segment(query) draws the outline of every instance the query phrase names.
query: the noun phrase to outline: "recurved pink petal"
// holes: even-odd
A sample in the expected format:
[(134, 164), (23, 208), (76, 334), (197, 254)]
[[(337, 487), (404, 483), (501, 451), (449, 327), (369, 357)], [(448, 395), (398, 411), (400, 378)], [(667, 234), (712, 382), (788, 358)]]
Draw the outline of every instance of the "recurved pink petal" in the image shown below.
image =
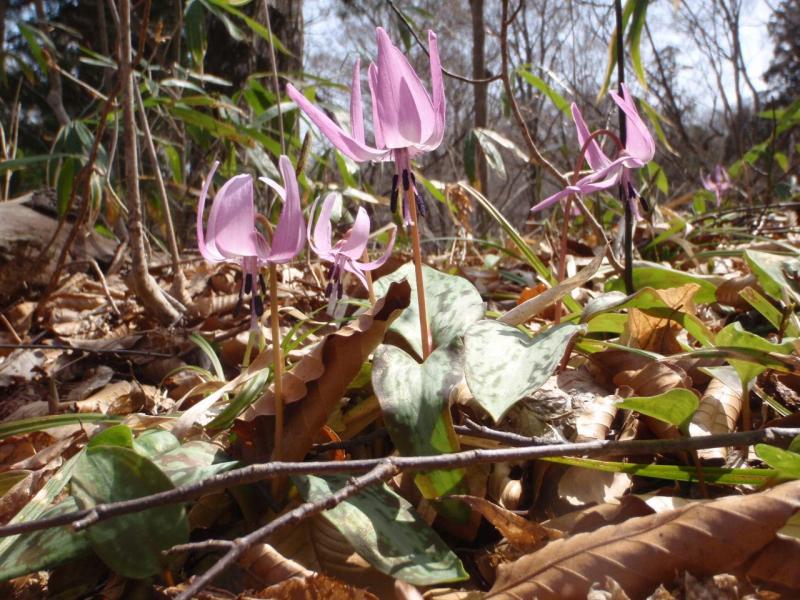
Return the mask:
[(647, 127), (639, 115), (635, 103), (626, 86), (622, 85), (623, 96), (621, 98), (615, 91), (609, 92), (616, 104), (623, 110), (627, 118), (627, 137), (625, 146), (629, 154), (645, 163), (649, 162), (654, 157), (655, 151), (655, 142)]
[[(593, 140), (589, 144), (586, 151), (586, 159), (591, 168), (597, 170), (605, 167), (612, 161), (602, 151), (597, 141)], [(580, 146), (582, 149), (590, 135), (589, 130), (577, 104), (573, 103), (571, 107), (572, 114), (575, 125)]]
[(351, 89), (350, 114), (351, 130), (353, 138), (361, 144), (365, 144), (364, 121), (360, 77), (360, 58), (356, 58), (353, 75)]
[(225, 260), (225, 257), (218, 251), (214, 242), (213, 238), (209, 237), (207, 244), (203, 228), (203, 217), (205, 204), (209, 188), (216, 170), (219, 165), (219, 161), (215, 161), (210, 172), (204, 181), (201, 191), (198, 204), (196, 223), (196, 233), (198, 248), (202, 256), (209, 262), (220, 262)]
[(333, 145), (350, 158), (358, 162), (370, 160), (381, 160), (388, 152), (371, 147), (349, 135), (322, 111), (301, 94), (292, 84), (288, 84), (286, 90), (289, 96), (330, 141)]
[(258, 256), (260, 249), (255, 226), (255, 210), (253, 202), (253, 189), (252, 178), (248, 175), (244, 174), (235, 176), (227, 181), (217, 193), (214, 200), (208, 222), (208, 237), (213, 240), (220, 253), (228, 259), (247, 256)]
[(438, 41), (435, 33), (429, 30), (428, 37), (430, 60), (431, 85), (433, 109), (435, 114), (435, 122), (432, 136), (425, 142), (426, 150), (432, 150), (438, 147), (442, 141), (445, 127), (446, 117), (446, 101), (445, 97), (443, 75), (438, 48)]
[(282, 154), (279, 160), (279, 166), (285, 187), (285, 195), (283, 199), (283, 206), (280, 217), (272, 238), (272, 248), (267, 257), (261, 257), (273, 263), (284, 263), (291, 260), (301, 252), (306, 240), (306, 233), (300, 200), (299, 189), (294, 169), (289, 158)]
[(325, 199), (313, 230), (313, 234), (311, 234), (311, 226), (314, 214), (318, 201), (316, 201), (312, 207), (308, 226), (309, 238), (309, 244), (314, 252), (321, 258), (328, 260), (333, 260), (332, 245), (332, 228), (330, 220), (336, 199), (336, 195), (331, 192)]
[(363, 271), (370, 271), (378, 268), (384, 264), (391, 255), (396, 238), (397, 229), (395, 226), (391, 231), (391, 235), (383, 255), (379, 258), (373, 261), (364, 263), (357, 261), (352, 261), (352, 264), (359, 269)]
[(378, 74), (376, 65), (372, 62), (368, 69), (368, 80), (372, 101), (373, 127), (376, 148), (381, 149), (386, 148), (380, 120), (378, 113), (378, 100), (376, 94), (378, 87)]
[(383, 137), (387, 148), (400, 148), (422, 144), (430, 138), (433, 133), (436, 117), (431, 99), (419, 78), (402, 52), (393, 45), (388, 35), (383, 28), (378, 27), (376, 32), (378, 44), (377, 77), (377, 87), (375, 94)]
[(353, 260), (359, 260), (363, 254), (368, 242), (370, 230), (370, 223), (368, 215), (366, 211), (363, 207), (359, 207), (353, 226), (348, 232), (338, 248), (338, 251), (342, 254)]

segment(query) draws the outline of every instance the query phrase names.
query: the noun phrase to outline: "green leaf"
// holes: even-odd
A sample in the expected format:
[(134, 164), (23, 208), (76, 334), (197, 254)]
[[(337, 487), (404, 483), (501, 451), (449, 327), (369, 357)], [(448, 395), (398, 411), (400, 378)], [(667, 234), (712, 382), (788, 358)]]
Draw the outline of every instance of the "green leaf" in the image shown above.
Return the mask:
[(237, 467), (239, 463), (230, 459), (219, 446), (208, 442), (195, 440), (174, 448), (155, 457), (153, 461), (169, 478), (175, 486), (179, 486), (197, 482), (209, 477)]
[(138, 436), (133, 443), (133, 448), (141, 455), (153, 460), (162, 455), (174, 450), (180, 446), (180, 442), (176, 436), (167, 431), (156, 429), (149, 429)]
[(781, 477), (793, 479), (800, 479), (800, 454), (765, 444), (756, 444), (755, 449), (757, 456), (771, 467), (779, 472)]
[(220, 381), (226, 381), (224, 370), (215, 350), (210, 343), (197, 333), (192, 333), (190, 336), (190, 340), (204, 353), (211, 363), (217, 378)]
[[(759, 351), (767, 353), (791, 354), (794, 348), (792, 341), (785, 341), (781, 344), (774, 344), (755, 334), (743, 330), (741, 324), (737, 322), (728, 325), (718, 332), (716, 339), (717, 348), (724, 348), (741, 349), (745, 351)], [(755, 378), (770, 367), (770, 365), (758, 362), (728, 358), (728, 362), (737, 372), (743, 384), (748, 385)]]
[(100, 432), (92, 437), (87, 444), (87, 448), (95, 448), (103, 446), (117, 446), (132, 449), (134, 448), (133, 436), (132, 431), (127, 425), (119, 424), (108, 428)]
[[(597, 97), (597, 101), (603, 98), (608, 92), (612, 75), (617, 61), (617, 32), (616, 27), (612, 32), (608, 48), (608, 62), (602, 85)], [(623, 34), (626, 29), (632, 13), (635, 6), (636, 2), (642, 0), (627, 0), (623, 8), (622, 23)]]
[(638, 0), (635, 4), (630, 27), (628, 40), (630, 48), (630, 52), (633, 69), (640, 83), (645, 90), (648, 88), (644, 69), (641, 57), (641, 35), (646, 22), (646, 15), (648, 4), (648, 0)]
[[(679, 287), (687, 283), (697, 283), (701, 288), (693, 298), (697, 304), (716, 303), (716, 286), (713, 282), (717, 278), (711, 277), (705, 277), (677, 270), (653, 263), (639, 261), (634, 264), (633, 275), (635, 289), (646, 287), (658, 289), (665, 289)], [(606, 291), (619, 290), (624, 289), (624, 283), (617, 277), (606, 284)]]
[[(461, 343), (456, 341), (452, 345), (438, 348), (421, 364), (396, 346), (380, 345), (374, 355), (372, 377), (373, 387), (380, 403), (382, 414), (391, 438), (402, 456), (426, 456), (457, 452), (459, 447), (450, 418), (448, 403), (449, 391), (463, 376)], [(464, 469), (430, 471), (416, 475), (415, 481), (425, 497), (430, 499), (453, 494), (468, 493), (464, 480)], [(436, 507), (444, 515), (462, 522), (469, 520), (470, 513), (462, 504), (446, 500)]]
[[(616, 472), (658, 479), (699, 483), (697, 466), (683, 465), (662, 465), (627, 463), (611, 461), (603, 461), (584, 458), (561, 457), (541, 459), (546, 461), (605, 472)], [(717, 484), (740, 485), (764, 485), (779, 477), (779, 471), (768, 469), (729, 468), (704, 467), (701, 471), (705, 482)]]
[[(466, 580), (468, 576), (460, 561), (439, 536), (416, 512), (406, 500), (382, 484), (364, 490), (333, 508), (323, 512), (322, 516), (338, 529), (359, 555), (377, 570), (413, 585), (423, 586)], [(292, 477), (302, 497), (309, 502), (322, 500), (348, 484), (349, 476), (331, 475), (321, 477), (308, 475)]]
[(260, 396), (268, 380), (270, 373), (270, 369), (263, 369), (245, 383), (241, 389), (225, 408), (207, 425), (207, 429), (224, 429), (232, 425), (234, 420), (238, 416)]
[(475, 131), (488, 138), (499, 146), (513, 153), (517, 158), (526, 163), (528, 162), (528, 155), (521, 150), (519, 146), (509, 139), (490, 129), (478, 128)]
[(530, 84), (547, 96), (553, 103), (555, 107), (571, 119), (571, 112), (570, 103), (560, 94), (547, 84), (544, 80), (525, 69), (517, 69), (517, 74)]
[(787, 302), (786, 294), (788, 294), (788, 300), (800, 305), (800, 289), (795, 278), (800, 271), (800, 260), (795, 256), (788, 256), (750, 250), (745, 250), (743, 257), (751, 271), (756, 277), (763, 290), (774, 299), (780, 302)]
[(463, 149), (463, 160), (465, 172), (468, 181), (472, 184), (476, 184), (478, 180), (477, 174), (476, 155), (476, 147), (477, 137), (473, 130), (465, 137)]
[(465, 370), (467, 384), (475, 399), (491, 416), (497, 422), (515, 403), (539, 389), (551, 376), (561, 360), (572, 337), (586, 330), (585, 326), (566, 323), (552, 327), (543, 333), (531, 337), (514, 327), (490, 320), (481, 320), (471, 326), (465, 334)]
[(243, 20), (247, 25), (251, 29), (269, 43), (271, 41), (276, 51), (289, 55), (291, 54), (276, 36), (272, 35), (268, 29), (255, 20), (233, 6), (234, 3), (224, 0), (206, 0), (210, 3)]
[[(122, 576), (139, 579), (160, 573), (167, 565), (160, 551), (188, 540), (189, 528), (184, 506), (170, 505), (121, 516), (89, 527), (85, 532), (93, 549), (110, 568)], [(95, 448), (89, 448), (76, 465), (71, 484), (72, 493), (81, 509), (91, 508), (97, 504), (131, 499), (173, 489), (173, 483), (153, 462), (127, 447), (102, 446)]]
[[(764, 317), (776, 330), (780, 330), (784, 320), (784, 316), (782, 312), (775, 307), (772, 303), (754, 288), (749, 286), (739, 292), (739, 296), (742, 298)], [(800, 331), (792, 319), (787, 319), (785, 325), (787, 335), (794, 337), (800, 336)]]
[[(581, 315), (581, 321), (590, 323), (600, 315), (625, 309), (636, 308), (651, 316), (674, 321), (682, 326), (704, 347), (712, 347), (714, 342), (714, 335), (708, 328), (702, 320), (695, 316), (676, 309), (670, 306), (651, 287), (644, 287), (628, 297), (619, 292), (612, 292), (604, 294), (590, 301), (584, 309)], [(695, 299), (703, 291), (699, 290), (695, 295)]]
[(55, 187), (56, 187), (57, 209), (59, 215), (62, 216), (66, 213), (70, 196), (72, 192), (74, 179), (79, 169), (79, 162), (75, 159), (69, 158), (63, 162), (59, 171)]
[(198, 0), (190, 0), (186, 6), (184, 14), (184, 25), (187, 42), (187, 46), (192, 57), (193, 63), (198, 67), (202, 66), (207, 48), (207, 38), (205, 22), (206, 18), (202, 3)]
[(125, 417), (95, 413), (64, 413), (66, 414), (50, 415), (0, 423), (0, 440), (17, 435), (59, 427), (66, 425), (80, 425), (86, 423), (118, 423)]
[(690, 389), (675, 388), (658, 395), (649, 397), (630, 397), (616, 404), (617, 407), (635, 411), (640, 413), (674, 425), (684, 431), (698, 407), (699, 401), (697, 397)]
[[(69, 525), (17, 535), (12, 546), (0, 556), (0, 581), (51, 568), (90, 553), (91, 547), (84, 532), (74, 532)], [(76, 511), (78, 507), (73, 497), (67, 497), (64, 501), (43, 511), (39, 518), (48, 518)]]
[[(435, 347), (446, 346), (455, 338), (463, 335), (469, 325), (482, 318), (484, 314), (484, 304), (479, 292), (469, 281), (461, 277), (446, 274), (423, 265), (422, 269), (426, 304), (430, 330)], [(411, 287), (411, 303), (391, 325), (390, 330), (402, 336), (418, 356), (422, 356), (422, 346), (419, 325), (419, 316), (416, 289), (416, 280), (413, 262), (409, 262), (392, 273), (377, 280), (374, 285), (377, 298), (385, 295), (391, 283), (407, 279)]]
[(0, 161), (0, 173), (10, 170), (20, 170), (42, 162), (47, 162), (58, 159), (77, 158), (81, 158), (81, 155), (72, 153), (58, 152), (58, 153), (35, 155), (14, 159), (4, 161)]

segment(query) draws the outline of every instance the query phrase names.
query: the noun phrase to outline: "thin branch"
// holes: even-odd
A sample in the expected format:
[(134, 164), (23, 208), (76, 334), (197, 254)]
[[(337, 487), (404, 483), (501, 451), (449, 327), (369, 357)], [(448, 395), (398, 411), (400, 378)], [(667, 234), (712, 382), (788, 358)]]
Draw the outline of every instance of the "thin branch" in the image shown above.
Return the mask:
[(163, 353), (146, 350), (120, 349), (112, 349), (92, 348), (76, 346), (69, 346), (26, 343), (21, 343), (17, 344), (0, 344), (0, 349), (33, 349), (52, 350), (73, 351), (96, 354), (142, 355), (141, 356), (170, 358), (176, 355), (173, 354)]
[(518, 126), (522, 134), (529, 152), (529, 160), (537, 164), (553, 175), (561, 185), (567, 186), (569, 182), (565, 176), (551, 163), (542, 155), (533, 139), (529, 129), (524, 119), (514, 95), (509, 72), (508, 27), (515, 17), (518, 10), (509, 17), (508, 12), (508, 0), (502, 0), (502, 10), (500, 40), (502, 65), (501, 70), (501, 77), (507, 98)]
[[(390, 8), (398, 17), (408, 30), (416, 42), (425, 53), (426, 55), (430, 55), (429, 50), (418, 35), (410, 22), (403, 12), (399, 10), (392, 0), (386, 0)], [(455, 73), (443, 67), (442, 72), (450, 78), (470, 84), (484, 84), (496, 81), (502, 78), (502, 74), (489, 77), (476, 79), (463, 76)]]
[(110, 518), (159, 506), (187, 501), (211, 491), (291, 475), (368, 471), (384, 463), (391, 463), (401, 471), (415, 472), (436, 469), (450, 469), (476, 464), (523, 461), (562, 456), (611, 456), (664, 453), (722, 447), (748, 446), (760, 443), (775, 444), (792, 439), (800, 434), (800, 428), (767, 428), (758, 430), (689, 438), (662, 440), (632, 440), (622, 441), (606, 440), (516, 448), (478, 449), (433, 456), (393, 457), (344, 461), (279, 462), (257, 463), (149, 496), (112, 503), (99, 504), (91, 509), (73, 512), (55, 517), (0, 527), (0, 537), (74, 523), (74, 529), (79, 530)]
[[(365, 475), (351, 479), (347, 485), (330, 495), (314, 502), (307, 502), (288, 512), (281, 515), (262, 527), (247, 535), (228, 542), (229, 546), (228, 552), (207, 571), (196, 579), (178, 596), (175, 600), (190, 600), (241, 556), (248, 548), (262, 541), (279, 530), (334, 507), (367, 487), (380, 483), (394, 476), (398, 471), (397, 466), (389, 462), (384, 462), (377, 465)], [(195, 544), (186, 544), (174, 547), (171, 551), (190, 550), (205, 546), (206, 542)], [(219, 541), (214, 542), (219, 548)]]

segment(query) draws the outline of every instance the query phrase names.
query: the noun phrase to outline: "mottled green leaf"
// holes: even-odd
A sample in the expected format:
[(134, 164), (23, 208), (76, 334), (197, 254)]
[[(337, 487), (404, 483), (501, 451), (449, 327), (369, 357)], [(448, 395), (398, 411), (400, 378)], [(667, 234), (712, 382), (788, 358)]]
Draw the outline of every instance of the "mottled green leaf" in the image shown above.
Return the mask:
[[(477, 289), (467, 280), (461, 277), (446, 274), (423, 265), (423, 278), (428, 319), (434, 347), (447, 346), (454, 338), (462, 336), (469, 325), (482, 318), (484, 313), (484, 303)], [(390, 326), (390, 330), (402, 336), (418, 356), (422, 356), (422, 348), (419, 324), (419, 316), (416, 289), (416, 281), (413, 263), (409, 262), (389, 275), (382, 277), (375, 282), (375, 292), (378, 298), (385, 295), (391, 283), (407, 279), (412, 289), (410, 304)]]
[(467, 384), (476, 401), (497, 421), (518, 401), (539, 389), (553, 373), (561, 360), (572, 337), (585, 330), (585, 326), (566, 323), (552, 327), (543, 333), (532, 337), (514, 327), (496, 321), (482, 320), (470, 326), (465, 335), (465, 371)]
[(183, 485), (199, 481), (216, 474), (229, 470), (238, 466), (239, 462), (230, 460), (220, 447), (212, 443), (196, 440), (174, 448), (155, 457), (153, 461), (170, 479), (175, 486)]
[[(633, 272), (634, 285), (636, 289), (647, 287), (658, 289), (665, 289), (679, 287), (687, 283), (696, 283), (701, 287), (694, 298), (695, 302), (702, 304), (716, 302), (716, 286), (713, 282), (714, 278), (701, 276), (683, 271), (673, 269), (653, 263), (641, 262), (635, 262)], [(606, 291), (619, 290), (624, 289), (624, 284), (621, 279), (617, 278), (609, 281), (606, 285)]]
[[(335, 507), (322, 513), (323, 517), (339, 530), (360, 556), (381, 572), (414, 585), (430, 585), (465, 580), (468, 576), (457, 556), (453, 553), (435, 531), (425, 523), (406, 500), (383, 484), (366, 489)], [(301, 495), (307, 501), (319, 501), (347, 485), (349, 477), (344, 475), (332, 475), (321, 477), (308, 475), (292, 477)]]
[[(121, 516), (89, 527), (85, 532), (93, 549), (103, 561), (118, 574), (132, 578), (144, 578), (161, 572), (167, 566), (160, 551), (188, 540), (189, 528), (184, 506), (170, 505)], [(131, 499), (173, 489), (172, 481), (152, 462), (131, 449), (115, 446), (101, 446), (88, 449), (78, 462), (72, 477), (71, 490), (80, 508), (90, 508), (97, 504)]]
[[(373, 387), (379, 400), (384, 420), (391, 438), (401, 455), (410, 456), (435, 455), (459, 451), (459, 446), (451, 423), (448, 405), (449, 391), (463, 376), (461, 347), (458, 341), (449, 346), (437, 348), (422, 365), (396, 346), (380, 345), (374, 355), (372, 377)], [(464, 481), (464, 469), (430, 471), (416, 475), (415, 481), (426, 498), (436, 498), (451, 494), (468, 493)], [(459, 502), (442, 501), (436, 508), (444, 515), (463, 522), (469, 519), (469, 511)]]

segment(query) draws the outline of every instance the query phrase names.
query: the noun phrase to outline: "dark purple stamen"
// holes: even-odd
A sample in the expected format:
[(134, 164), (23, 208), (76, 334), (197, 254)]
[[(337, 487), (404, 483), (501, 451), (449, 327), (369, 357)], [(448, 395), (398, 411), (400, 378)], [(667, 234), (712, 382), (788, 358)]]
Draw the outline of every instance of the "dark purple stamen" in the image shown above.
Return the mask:
[(398, 196), (399, 194), (398, 185), (398, 180), (399, 178), (397, 174), (394, 174), (392, 180), (392, 185), (390, 199), (390, 209), (393, 214), (397, 211)]
[(262, 299), (260, 295), (254, 295), (252, 300), (253, 304), (253, 309), (256, 315), (260, 318), (264, 313), (264, 304)]
[(244, 279), (244, 293), (248, 293), (247, 294), (251, 293), (252, 289), (252, 285), (253, 281), (252, 274), (248, 273), (246, 273)]
[(409, 174), (408, 170), (404, 169), (402, 173), (402, 180), (404, 193), (408, 191), (410, 186), (409, 183)]

